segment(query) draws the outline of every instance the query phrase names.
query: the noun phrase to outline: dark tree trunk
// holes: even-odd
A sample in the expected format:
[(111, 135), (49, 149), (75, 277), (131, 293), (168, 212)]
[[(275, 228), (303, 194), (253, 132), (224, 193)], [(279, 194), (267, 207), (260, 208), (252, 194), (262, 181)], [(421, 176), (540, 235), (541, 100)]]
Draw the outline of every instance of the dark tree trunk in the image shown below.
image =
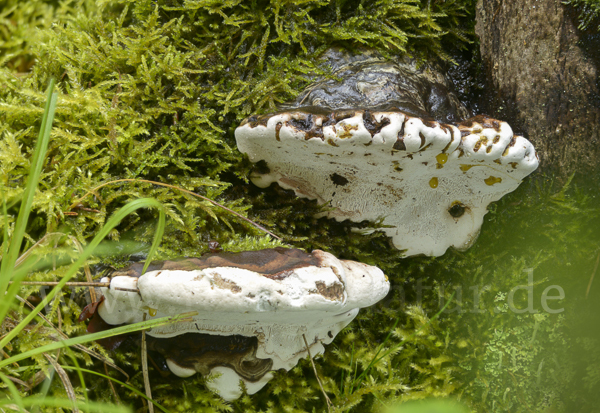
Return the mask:
[(493, 100), (498, 112), (489, 114), (508, 121), (516, 132), (522, 133), (534, 144), (539, 155), (541, 168), (548, 171), (555, 170), (563, 178), (576, 171), (587, 173), (597, 173), (600, 160), (600, 103), (598, 75), (598, 64), (600, 60), (600, 42), (596, 37), (587, 35), (577, 29), (577, 13), (557, 0), (479, 0), (477, 6), (477, 17), (476, 32), (481, 42), (480, 48), (489, 89), (493, 90)]

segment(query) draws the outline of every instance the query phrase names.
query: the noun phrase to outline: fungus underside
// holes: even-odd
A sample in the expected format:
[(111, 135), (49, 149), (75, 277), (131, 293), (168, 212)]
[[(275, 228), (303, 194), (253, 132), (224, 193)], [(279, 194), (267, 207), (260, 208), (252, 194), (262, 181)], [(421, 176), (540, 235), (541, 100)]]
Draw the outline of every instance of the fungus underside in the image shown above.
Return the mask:
[[(353, 230), (364, 225), (313, 218), (320, 210), (314, 202), (300, 199), (274, 185), (264, 191), (245, 183), (251, 166), (236, 150), (232, 130), (249, 114), (273, 111), (276, 104), (293, 99), (309, 82), (308, 72), (315, 69), (313, 57), (333, 44), (374, 47), (388, 56), (404, 51), (449, 57), (444, 50), (445, 41), (472, 39), (474, 1), (436, 2), (306, 2), (298, 5), (282, 2), (228, 2), (221, 6), (191, 2), (116, 1), (112, 2), (74, 1), (54, 6), (54, 2), (4, 0), (0, 11), (0, 185), (6, 201), (8, 232), (12, 232), (29, 167), (49, 77), (56, 77), (60, 92), (50, 146), (26, 231), (23, 252), (47, 233), (63, 233), (86, 245), (113, 213), (130, 200), (152, 197), (164, 205), (167, 216), (166, 232), (157, 255), (162, 259), (206, 253), (210, 239), (219, 241), (226, 252), (282, 245), (262, 236), (261, 232), (213, 205), (171, 189), (144, 182), (105, 186), (79, 205), (72, 201), (98, 185), (121, 178), (164, 182), (199, 193), (253, 219), (298, 248), (326, 250), (340, 257), (377, 265), (390, 277), (393, 292), (381, 304), (360, 313), (315, 362), (323, 386), (337, 411), (369, 411), (397, 401), (430, 396), (458, 395), (476, 411), (527, 412), (553, 405), (564, 411), (597, 408), (588, 394), (600, 384), (600, 339), (591, 327), (598, 310), (599, 274), (584, 297), (598, 256), (600, 208), (585, 180), (576, 178), (568, 185), (541, 174), (492, 206), (477, 242), (468, 252), (449, 251), (443, 257), (402, 259), (380, 232), (365, 236)], [(279, 406), (290, 411), (323, 411), (326, 405), (308, 359), (295, 368), (274, 378), (262, 393), (227, 404), (206, 389), (200, 376), (184, 380), (163, 377), (150, 365), (153, 398), (167, 409), (259, 412)], [(140, 209), (109, 235), (120, 244), (104, 263), (123, 267), (127, 258), (117, 254), (120, 248), (132, 253), (146, 250), (153, 236), (155, 215)], [(106, 380), (83, 372), (88, 389), (79, 383), (75, 362), (99, 373), (105, 369), (82, 352), (62, 352), (59, 360), (71, 377), (76, 397), (107, 402), (115, 401)], [(64, 289), (45, 315), (69, 335), (80, 334), (85, 328), (75, 321), (81, 310), (82, 289)], [(528, 270), (533, 268), (535, 313), (511, 313), (506, 304), (512, 288), (527, 283)], [(112, 355), (116, 363), (131, 375), (128, 385), (143, 392), (139, 350), (134, 345)], [(42, 355), (2, 368), (2, 373), (27, 383), (39, 383), (35, 375), (49, 364)], [(10, 356), (52, 342), (52, 331), (38, 326), (4, 349)], [(357, 386), (355, 379), (369, 365), (395, 321), (388, 348), (423, 328), (395, 352), (386, 355)], [(541, 293), (552, 284), (564, 287), (566, 299), (547, 302), (566, 311), (555, 314), (541, 311)], [(65, 397), (62, 385), (56, 377), (28, 391), (26, 387), (14, 386), (19, 393)], [(115, 385), (119, 399), (140, 409), (143, 403), (140, 394)], [(31, 274), (29, 280), (61, 280), (67, 269), (56, 268)], [(426, 321), (440, 309), (440, 297), (448, 297), (460, 286), (453, 305), (431, 324)], [(66, 235), (38, 248), (39, 255), (54, 253), (56, 247), (66, 247)], [(528, 295), (522, 289), (513, 296), (518, 309), (528, 308)], [(1, 382), (0, 401), (12, 397), (6, 383)], [(109, 368), (108, 375), (116, 380), (127, 381), (121, 373)], [(21, 296), (36, 294), (40, 289), (32, 286), (22, 289)], [(20, 319), (26, 311), (20, 306), (13, 315)]]

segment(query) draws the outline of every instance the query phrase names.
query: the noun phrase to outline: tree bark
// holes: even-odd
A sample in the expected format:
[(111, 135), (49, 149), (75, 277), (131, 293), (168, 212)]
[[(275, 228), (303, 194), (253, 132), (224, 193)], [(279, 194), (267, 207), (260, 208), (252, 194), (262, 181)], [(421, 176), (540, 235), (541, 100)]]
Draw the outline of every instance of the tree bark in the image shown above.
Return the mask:
[(540, 158), (540, 168), (549, 171), (555, 171), (563, 178), (577, 171), (585, 173), (597, 173), (600, 159), (600, 102), (598, 83), (600, 52), (597, 44), (587, 44), (594, 36), (587, 36), (577, 29), (577, 13), (557, 0), (479, 0), (477, 5), (476, 32), (480, 39), (480, 49), (487, 81), (486, 87), (493, 90), (495, 104), (500, 104), (498, 112), (490, 115), (504, 115), (515, 131), (523, 133), (535, 146)]

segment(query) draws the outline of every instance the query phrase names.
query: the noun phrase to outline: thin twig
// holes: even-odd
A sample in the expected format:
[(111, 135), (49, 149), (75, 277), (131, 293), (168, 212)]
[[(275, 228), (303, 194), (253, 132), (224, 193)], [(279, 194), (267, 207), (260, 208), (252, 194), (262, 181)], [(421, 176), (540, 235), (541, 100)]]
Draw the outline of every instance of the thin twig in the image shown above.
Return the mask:
[[(52, 270), (55, 271), (56, 271), (56, 255), (54, 254), (52, 254), (52, 261), (53, 265)], [(58, 247), (58, 240), (55, 240), (53, 248), (54, 249), (56, 250)]]
[[(134, 292), (138, 293), (139, 289), (128, 288), (120, 287), (111, 287), (109, 282), (95, 282), (67, 282), (64, 286), (73, 287), (108, 287), (114, 290), (121, 291)], [(31, 281), (33, 282), (20, 282), (20, 285), (28, 285), (37, 286), (35, 285), (44, 286), (55, 286), (59, 284), (59, 282)], [(11, 280), (8, 284), (12, 284)]]
[(45, 380), (46, 380), (46, 376), (44, 371), (40, 369), (33, 377), (28, 380), (28, 384), (31, 388), (35, 388)]
[(73, 412), (78, 413), (79, 411), (76, 405), (77, 400), (76, 399), (75, 392), (69, 378), (67, 374), (60, 364), (53, 357), (46, 353), (42, 353), (52, 365), (59, 376), (62, 382), (68, 397), (73, 403), (72, 410)]
[(62, 332), (62, 316), (60, 306), (61, 305), (57, 306), (57, 317), (58, 323), (57, 330), (60, 332)]
[[(13, 411), (13, 410), (16, 411), (23, 413), (30, 413), (30, 411), (20, 407), (18, 405), (14, 404), (6, 404), (3, 406)], [(6, 413), (6, 411), (5, 410), (0, 408), (0, 409), (2, 413)]]
[(90, 190), (81, 197), (74, 201), (70, 208), (71, 209), (78, 205), (82, 200), (96, 191), (101, 188), (108, 185), (123, 182), (141, 182), (166, 187), (180, 191), (207, 201), (218, 207), (227, 211), (273, 237), (278, 240), (283, 241), (282, 239), (262, 226), (247, 218), (227, 207), (209, 198), (188, 190), (176, 186), (155, 181), (139, 179), (118, 179), (120, 180), (109, 181)]
[[(105, 363), (105, 365), (107, 364), (124, 375), (129, 381), (129, 376), (126, 372), (110, 361), (105, 357), (98, 353), (86, 347), (81, 344), (75, 344), (74, 347)], [(41, 318), (49, 325), (65, 340), (69, 338), (68, 336), (61, 331), (47, 318), (42, 314), (38, 312), (38, 316)], [(23, 303), (27, 305), (32, 309), (36, 308), (27, 300), (17, 295), (16, 298)]]
[[(86, 287), (90, 286), (97, 287), (110, 287), (110, 282), (67, 282), (64, 286), (77, 287)], [(49, 281), (22, 281), (19, 285), (28, 285), (37, 286), (35, 285), (44, 286), (55, 286), (59, 284), (59, 282)], [(12, 280), (10, 283), (12, 284)]]
[(16, 268), (21, 265), (34, 249), (44, 243), (47, 239), (58, 235), (63, 236), (67, 235), (66, 234), (58, 232), (54, 232), (52, 233), (48, 233), (46, 234), (26, 251), (20, 256), (18, 258), (15, 262), (15, 266), (14, 267)]
[[(146, 338), (145, 330), (142, 330), (141, 355), (142, 369), (145, 388), (146, 395), (150, 401), (152, 399), (151, 388), (149, 378), (147, 357)], [(154, 413), (154, 407), (153, 403), (148, 403), (148, 413)], [(146, 321), (146, 312), (143, 316), (143, 321)]]
[[(54, 232), (52, 233), (48, 233), (33, 245), (18, 258), (15, 263), (15, 269), (22, 264), (35, 248), (41, 245), (49, 238), (57, 236), (67, 236), (75, 246), (80, 254), (84, 251), (83, 247), (77, 238), (73, 236), (58, 232)], [(91, 272), (88, 264), (84, 264), (84, 271), (86, 278), (89, 283), (93, 282)], [(89, 290), (90, 294), (90, 298), (92, 302), (96, 302), (97, 300), (95, 289), (91, 288)], [(55, 271), (55, 264), (54, 260), (55, 258), (53, 255), (53, 266)], [(55, 240), (55, 249), (58, 242), (58, 240)]]
[[(87, 281), (91, 283), (93, 282), (91, 272), (88, 264), (87, 263), (83, 266), (86, 279)], [(81, 244), (75, 237), (71, 236), (70, 237), (70, 238), (77, 248), (80, 254), (83, 254), (84, 250), (83, 246)], [(94, 287), (90, 287), (89, 289), (90, 297), (91, 302), (97, 302), (98, 300), (96, 294), (95, 288)]]
[(587, 299), (592, 285), (593, 280), (598, 268), (600, 261), (600, 252), (599, 252), (595, 265), (595, 266), (590, 279), (588, 285), (586, 292), (585, 298)]
[(302, 334), (309, 357), (316, 377), (318, 383), (327, 403), (328, 411), (331, 412), (332, 404), (332, 403), (325, 391), (320, 379), (309, 348), (306, 338), (304, 334)]
[[(112, 382), (113, 381), (109, 379), (107, 380), (111, 389), (111, 391), (114, 397), (117, 404), (120, 405), (122, 404), (120, 399), (116, 391)], [(106, 375), (106, 376), (110, 376), (108, 370), (107, 363), (103, 363)]]
[[(51, 233), (46, 234), (26, 251), (16, 260), (15, 265), (15, 269), (22, 264), (35, 248), (41, 245), (49, 238), (57, 236), (67, 236), (75, 246), (80, 254), (84, 251), (83, 247), (76, 237), (62, 233), (58, 232)], [(93, 282), (91, 272), (88, 264), (84, 264), (84, 271), (86, 278), (89, 283)], [(92, 302), (97, 302), (97, 298), (96, 293), (94, 288), (89, 288), (90, 298)], [(53, 268), (55, 271), (55, 256), (53, 256)], [(58, 240), (55, 240), (55, 249), (58, 242)]]
[[(10, 358), (10, 355), (6, 353), (7, 352), (3, 349), (0, 349), (0, 360), (4, 358), (6, 358), (6, 359)], [(14, 362), (15, 363), (11, 363), (16, 367), (18, 368), (21, 367), (17, 364), (19, 363)]]
[(11, 381), (22, 386), (28, 390), (30, 392), (32, 390), (28, 383), (25, 382), (17, 378), (10, 376), (7, 375), (6, 377)]

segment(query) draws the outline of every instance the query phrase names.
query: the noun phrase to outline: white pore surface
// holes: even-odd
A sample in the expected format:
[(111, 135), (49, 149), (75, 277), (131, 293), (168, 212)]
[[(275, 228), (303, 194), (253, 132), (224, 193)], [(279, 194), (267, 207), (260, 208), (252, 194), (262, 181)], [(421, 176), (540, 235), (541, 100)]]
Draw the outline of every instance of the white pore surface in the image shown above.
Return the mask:
[[(252, 162), (266, 161), (270, 173), (250, 177), (257, 186), (265, 187), (275, 182), (299, 196), (317, 200), (334, 208), (328, 215), (340, 221), (347, 219), (357, 222), (382, 218), (384, 224), (392, 227), (383, 229), (398, 249), (405, 250), (407, 256), (421, 254), (439, 257), (451, 246), (461, 249), (469, 247), (477, 236), (489, 203), (516, 189), (522, 179), (537, 168), (538, 160), (532, 144), (521, 136), (514, 137), (509, 124), (497, 121), (499, 128), (485, 128), (479, 123), (466, 121), (458, 126), (433, 123), (428, 126), (420, 119), (397, 112), (381, 112), (372, 114), (380, 124), (386, 119), (390, 122), (372, 137), (364, 124), (362, 111), (357, 110), (354, 116), (322, 128), (324, 138), (308, 136), (306, 132), (290, 124), (290, 119), (305, 119), (307, 115), (300, 112), (274, 114), (265, 125), (246, 123), (236, 129), (235, 134), (239, 150), (247, 154)], [(464, 205), (464, 215), (452, 217), (448, 210), (456, 203)], [(323, 115), (312, 115), (314, 123), (320, 127), (326, 119)]]
[[(311, 266), (290, 270), (284, 279), (272, 279), (249, 270), (231, 267), (219, 267), (190, 271), (151, 271), (139, 277), (117, 276), (110, 280), (110, 288), (102, 288), (105, 299), (98, 308), (99, 315), (109, 324), (133, 323), (142, 321), (145, 312), (148, 318), (169, 316), (191, 311), (198, 311), (192, 322), (173, 324), (152, 329), (146, 333), (159, 339), (191, 332), (220, 335), (256, 336), (258, 340), (257, 358), (273, 360), (273, 369), (291, 369), (299, 359), (307, 356), (303, 333), (313, 355), (325, 352), (323, 345), (331, 342), (338, 332), (354, 319), (360, 308), (375, 304), (389, 292), (388, 279), (379, 268), (352, 261), (339, 260), (330, 254), (317, 250), (312, 252), (321, 258), (321, 267)], [(238, 391), (239, 378), (236, 373), (235, 390), (227, 387), (217, 391), (224, 397), (232, 391)], [(183, 377), (191, 375), (190, 369), (171, 368), (172, 372)], [(324, 289), (333, 288), (339, 296), (318, 293)], [(139, 293), (117, 290), (113, 287), (140, 289)], [(232, 369), (227, 369), (225, 377), (230, 377)], [(214, 382), (232, 382), (224, 378)], [(255, 385), (246, 381), (249, 390)]]
[(257, 392), (261, 389), (273, 378), (273, 374), (269, 372), (260, 379), (255, 382), (251, 382), (243, 378), (240, 378), (234, 370), (227, 367), (219, 366), (211, 369), (211, 374), (205, 385), (211, 390), (219, 394), (224, 400), (231, 401), (237, 399), (242, 395), (242, 390), (240, 386), (240, 379), (246, 388), (248, 394), (253, 394)]

